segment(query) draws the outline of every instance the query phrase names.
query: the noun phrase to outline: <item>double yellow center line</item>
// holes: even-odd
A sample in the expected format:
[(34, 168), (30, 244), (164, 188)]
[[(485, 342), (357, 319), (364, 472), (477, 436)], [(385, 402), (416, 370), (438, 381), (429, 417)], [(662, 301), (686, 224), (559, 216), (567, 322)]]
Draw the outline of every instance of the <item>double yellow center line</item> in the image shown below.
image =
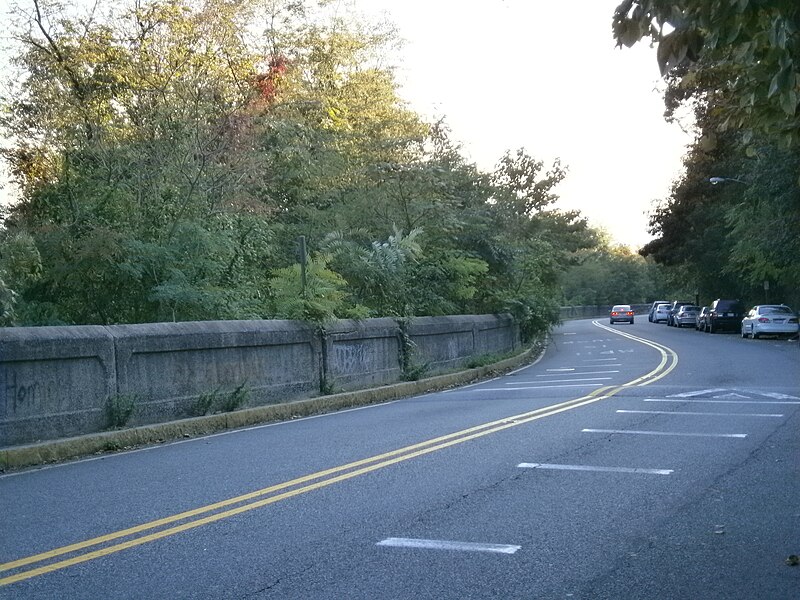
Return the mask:
[(662, 357), (660, 364), (651, 372), (626, 384), (600, 388), (585, 396), (483, 424), (371, 457), (314, 473), (215, 503), (41, 553), (0, 564), (0, 573), (18, 571), (0, 578), (0, 587), (92, 560), (196, 528), (300, 495), (462, 443), (608, 398), (627, 387), (646, 385), (662, 377), (672, 370), (677, 363), (677, 355), (671, 350), (656, 343), (610, 329), (610, 331), (657, 349)]

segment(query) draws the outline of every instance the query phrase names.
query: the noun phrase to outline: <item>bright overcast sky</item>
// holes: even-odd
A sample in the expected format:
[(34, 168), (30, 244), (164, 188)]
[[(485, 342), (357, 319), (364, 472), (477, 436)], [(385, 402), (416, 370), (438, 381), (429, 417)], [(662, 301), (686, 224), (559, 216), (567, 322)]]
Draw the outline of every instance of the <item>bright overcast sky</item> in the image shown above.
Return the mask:
[(663, 95), (655, 89), (661, 83), (654, 50), (646, 44), (630, 49), (616, 49), (611, 33), (611, 17), (620, 0), (355, 0), (364, 12), (385, 14), (406, 41), (397, 75), (403, 96), (417, 112), (433, 118), (443, 116), (469, 156), (482, 170), (491, 170), (505, 151), (524, 147), (529, 154), (549, 166), (556, 157), (569, 168), (567, 178), (556, 189), (562, 209), (580, 209), (593, 226), (605, 228), (617, 242), (639, 247), (648, 241), (647, 216), (654, 200), (667, 197), (673, 180), (681, 173), (681, 158), (690, 139), (689, 134), (663, 120)]

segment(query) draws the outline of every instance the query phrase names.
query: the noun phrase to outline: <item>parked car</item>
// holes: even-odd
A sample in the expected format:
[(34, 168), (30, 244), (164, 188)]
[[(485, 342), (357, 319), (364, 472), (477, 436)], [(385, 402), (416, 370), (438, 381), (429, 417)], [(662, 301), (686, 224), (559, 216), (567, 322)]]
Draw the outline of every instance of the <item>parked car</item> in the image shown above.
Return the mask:
[(668, 322), (671, 305), (670, 303), (662, 303), (657, 306), (655, 311), (653, 315), (652, 321), (656, 323)]
[(674, 319), (677, 312), (681, 306), (690, 305), (693, 303), (689, 302), (674, 301), (671, 305), (667, 323), (670, 326), (676, 326)]
[(629, 322), (630, 324), (634, 324), (634, 312), (630, 305), (613, 305), (610, 315), (610, 324), (614, 325), (615, 322)]
[(737, 331), (741, 326), (741, 322), (744, 316), (744, 308), (739, 300), (727, 299), (718, 299), (713, 301), (709, 308), (709, 312), (707, 318), (705, 331), (708, 333), (714, 333), (724, 330)]
[(697, 314), (695, 325), (695, 329), (699, 331), (705, 331), (708, 314), (710, 307), (704, 305)]
[(798, 316), (787, 305), (756, 305), (746, 314), (741, 323), (741, 336), (755, 339), (763, 335), (791, 338), (798, 334), (799, 327), (798, 322)]
[(659, 305), (664, 304), (669, 304), (669, 301), (665, 300), (657, 300), (651, 304), (648, 314), (648, 322), (656, 322), (655, 314)]
[(674, 322), (677, 327), (681, 328), (685, 326), (695, 326), (697, 317), (700, 307), (693, 305), (684, 305), (679, 308), (673, 319)]

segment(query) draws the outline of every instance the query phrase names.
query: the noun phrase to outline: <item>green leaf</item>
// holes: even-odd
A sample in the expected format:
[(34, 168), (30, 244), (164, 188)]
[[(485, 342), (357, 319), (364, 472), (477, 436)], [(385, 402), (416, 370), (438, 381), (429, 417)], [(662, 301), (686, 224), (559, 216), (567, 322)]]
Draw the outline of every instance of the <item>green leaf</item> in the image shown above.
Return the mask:
[(619, 37), (620, 41), (626, 46), (630, 48), (643, 38), (643, 33), (639, 23), (632, 20), (628, 20), (623, 23), (623, 28)]
[(735, 25), (731, 29), (728, 34), (726, 41), (727, 44), (733, 44), (739, 36), (741, 32), (743, 23), (740, 21), (735, 23)]
[(710, 152), (717, 148), (717, 136), (712, 132), (702, 136), (699, 141), (699, 145), (702, 150), (706, 152)]
[[(791, 88), (795, 78), (794, 75), (794, 70), (791, 64), (788, 64), (776, 73), (769, 85), (769, 93), (767, 93), (767, 98), (770, 98), (779, 92), (782, 92)], [(783, 104), (783, 99), (781, 99), (781, 104)], [(790, 114), (794, 114), (793, 110)]]
[(781, 107), (788, 116), (795, 116), (798, 103), (798, 95), (796, 91), (792, 90), (781, 94), (780, 101)]
[(735, 47), (733, 51), (733, 55), (735, 60), (741, 62), (745, 62), (751, 59), (753, 54), (754, 44), (751, 40), (740, 44)]

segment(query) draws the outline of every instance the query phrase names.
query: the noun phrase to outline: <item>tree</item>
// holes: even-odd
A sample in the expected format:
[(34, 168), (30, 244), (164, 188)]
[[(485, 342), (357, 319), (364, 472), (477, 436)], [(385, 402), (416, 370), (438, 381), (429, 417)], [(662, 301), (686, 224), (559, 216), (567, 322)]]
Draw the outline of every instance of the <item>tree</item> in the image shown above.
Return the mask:
[[(796, 251), (797, 223), (798, 165), (796, 158), (800, 129), (798, 102), (800, 91), (800, 7), (792, 0), (755, 1), (751, 0), (692, 2), (685, 0), (627, 0), (619, 5), (613, 18), (613, 31), (619, 45), (631, 46), (648, 36), (658, 47), (657, 59), (668, 84), (665, 96), (667, 118), (674, 118), (677, 107), (687, 105), (693, 108), (698, 132), (696, 141), (684, 159), (685, 175), (675, 182), (670, 195), (651, 215), (651, 232), (657, 237), (640, 251), (668, 268), (667, 277), (699, 293), (703, 297), (734, 296), (753, 302), (764, 300), (760, 289), (765, 279), (771, 281), (776, 297), (792, 299), (800, 281), (788, 253)], [(708, 177), (725, 175), (746, 183), (730, 183), (712, 187)]]
[(362, 307), (348, 308), (346, 301), (347, 295), (346, 282), (340, 275), (329, 268), (330, 257), (321, 254), (307, 259), (305, 282), (302, 278), (300, 265), (275, 270), (270, 280), (269, 285), (272, 295), (272, 314), (279, 318), (302, 320), (319, 324), (323, 324), (336, 318), (355, 317), (366, 317), (366, 312)]
[(363, 246), (339, 233), (331, 233), (325, 241), (324, 249), (332, 255), (334, 265), (347, 281), (356, 302), (369, 307), (373, 316), (391, 316), (406, 317), (420, 313), (418, 304), (415, 298), (417, 287), (414, 283), (415, 264), (423, 252), (416, 239), (423, 233), (420, 229), (412, 230), (406, 235), (396, 228), (385, 242), (372, 242), (367, 246)]
[(800, 115), (797, 108), (800, 103), (800, 5), (794, 0), (734, 0), (730, 1), (664, 0), (624, 0), (614, 12), (612, 27), (618, 46), (631, 46), (647, 37), (658, 46), (657, 58), (662, 74), (677, 72), (683, 85), (692, 87), (696, 79), (715, 79), (720, 87), (703, 89), (704, 99), (718, 114), (719, 129), (747, 130), (780, 136), (791, 145), (800, 144)]
[(747, 287), (750, 300), (762, 302), (761, 289), (765, 281), (769, 282), (771, 298), (785, 301), (797, 306), (800, 301), (800, 214), (800, 188), (795, 184), (793, 175), (800, 170), (800, 152), (768, 144), (762, 146), (746, 175), (748, 184), (740, 193), (740, 200), (732, 203), (726, 214), (726, 223), (730, 229), (731, 251), (725, 266), (726, 273), (737, 276)]
[[(31, 12), (17, 11), (19, 83), (4, 101), (1, 124), (13, 143), (7, 157), (22, 188), (22, 200), (10, 209), (0, 234), (0, 304), (5, 322), (20, 324), (115, 323), (184, 320), (290, 317), (322, 322), (334, 317), (398, 316), (515, 311), (527, 336), (546, 330), (558, 318), (559, 274), (580, 249), (597, 243), (579, 213), (554, 210), (554, 188), (567, 174), (557, 160), (550, 169), (522, 150), (504, 155), (494, 173), (484, 173), (468, 161), (443, 122), (427, 123), (400, 99), (392, 73), (381, 61), (395, 40), (393, 31), (329, 9), (326, 2), (286, 0), (264, 3), (248, 0), (140, 0), (125, 8), (112, 4), (81, 17), (60, 12), (47, 0), (31, 0)], [(304, 286), (294, 244), (302, 234), (308, 243)]]
[(644, 303), (658, 297), (670, 297), (675, 294), (664, 284), (660, 266), (640, 256), (624, 246), (613, 246), (606, 244), (583, 252), (579, 263), (569, 268), (562, 277), (566, 305), (603, 305)]

